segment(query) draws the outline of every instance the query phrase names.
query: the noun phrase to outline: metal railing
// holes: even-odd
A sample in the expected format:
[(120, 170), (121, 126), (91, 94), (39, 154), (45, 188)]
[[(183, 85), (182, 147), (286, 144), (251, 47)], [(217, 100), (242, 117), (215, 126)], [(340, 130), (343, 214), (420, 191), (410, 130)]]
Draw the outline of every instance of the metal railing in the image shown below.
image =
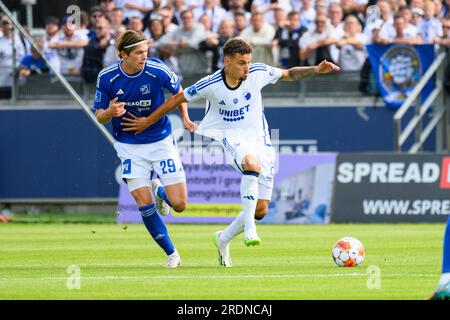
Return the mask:
[[(436, 150), (440, 151), (444, 150), (446, 146), (446, 128), (447, 124), (446, 117), (448, 111), (445, 94), (443, 91), (444, 68), (439, 67), (446, 61), (447, 55), (445, 51), (439, 54), (402, 105), (394, 115), (394, 147), (396, 152), (402, 152), (403, 147), (413, 131), (414, 133), (414, 144), (409, 148), (408, 153), (416, 153), (421, 150), (424, 143), (434, 129), (438, 126), (437, 131)], [(435, 87), (424, 102), (421, 105), (421, 94), (423, 89), (428, 82), (436, 73)], [(415, 104), (414, 115), (402, 130), (402, 119), (413, 104)], [(430, 109), (434, 102), (438, 102), (433, 107), (430, 121), (423, 128), (423, 119)]]

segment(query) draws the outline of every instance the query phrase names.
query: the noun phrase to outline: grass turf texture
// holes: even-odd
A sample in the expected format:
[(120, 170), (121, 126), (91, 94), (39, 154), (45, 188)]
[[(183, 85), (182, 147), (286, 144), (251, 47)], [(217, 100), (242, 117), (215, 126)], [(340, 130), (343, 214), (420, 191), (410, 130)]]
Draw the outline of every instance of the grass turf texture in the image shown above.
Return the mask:
[[(5, 299), (425, 299), (433, 292), (439, 278), (442, 258), (442, 241), (445, 224), (337, 225), (259, 225), (258, 230), (263, 243), (260, 247), (244, 247), (242, 235), (232, 242), (231, 250), (234, 266), (226, 269), (218, 266), (216, 250), (211, 241), (211, 234), (224, 226), (210, 225), (170, 225), (169, 230), (183, 261), (183, 266), (178, 269), (168, 270), (162, 267), (166, 257), (149, 236), (143, 225), (87, 224), (10, 224), (0, 224), (0, 300)], [(366, 247), (366, 259), (361, 266), (354, 268), (338, 268), (331, 258), (331, 249), (336, 240), (343, 236), (353, 236), (359, 238)], [(68, 276), (67, 269), (69, 265), (78, 265), (81, 271), (81, 288), (77, 290), (67, 289)], [(380, 267), (381, 276), (381, 289), (368, 289), (367, 267), (372, 265)]]

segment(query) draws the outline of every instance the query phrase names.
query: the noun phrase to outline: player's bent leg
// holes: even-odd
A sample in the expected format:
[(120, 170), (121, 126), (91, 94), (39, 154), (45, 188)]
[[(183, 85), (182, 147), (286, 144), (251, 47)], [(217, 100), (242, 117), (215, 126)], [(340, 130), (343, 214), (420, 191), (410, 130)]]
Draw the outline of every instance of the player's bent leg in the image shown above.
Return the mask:
[[(165, 266), (171, 268), (175, 268), (181, 265), (181, 259), (170, 238), (167, 228), (164, 223), (156, 212), (156, 208), (153, 202), (151, 192), (149, 188), (150, 182), (136, 181), (138, 179), (131, 179), (127, 180), (130, 191), (138, 206), (145, 226), (156, 243), (164, 250), (168, 257), (168, 259)], [(137, 189), (133, 188), (137, 187)]]
[(258, 221), (263, 219), (268, 212), (270, 200), (262, 199), (258, 199), (255, 214), (255, 219), (258, 220)]
[(254, 216), (257, 204), (258, 194), (258, 183), (260, 167), (255, 156), (248, 154), (242, 158), (241, 163), (243, 170), (243, 175), (241, 181), (241, 199), (244, 215), (244, 242), (246, 246), (260, 245), (261, 241), (256, 231), (256, 225), (254, 220)]
[(223, 234), (223, 230), (215, 232), (213, 235), (212, 239), (215, 246), (218, 250), (218, 254), (219, 254), (218, 260), (220, 265), (226, 267), (230, 267), (232, 266), (232, 262), (230, 254), (230, 247), (229, 242), (222, 241), (221, 236)]
[(165, 186), (166, 193), (169, 200), (173, 209), (177, 212), (182, 212), (186, 209), (187, 205), (187, 190), (186, 183), (184, 182), (180, 182), (182, 183), (178, 183)]

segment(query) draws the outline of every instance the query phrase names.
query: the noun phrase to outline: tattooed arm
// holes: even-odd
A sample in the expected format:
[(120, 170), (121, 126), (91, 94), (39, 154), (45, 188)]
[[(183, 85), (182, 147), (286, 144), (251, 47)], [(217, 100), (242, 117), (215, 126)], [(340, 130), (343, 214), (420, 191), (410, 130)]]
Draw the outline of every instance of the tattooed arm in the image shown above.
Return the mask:
[(340, 67), (328, 61), (324, 60), (319, 65), (310, 67), (295, 67), (287, 69), (282, 70), (282, 75), (281, 80), (290, 81), (296, 81), (304, 79), (308, 77), (313, 76), (319, 74), (324, 74), (329, 73), (333, 71), (339, 71)]

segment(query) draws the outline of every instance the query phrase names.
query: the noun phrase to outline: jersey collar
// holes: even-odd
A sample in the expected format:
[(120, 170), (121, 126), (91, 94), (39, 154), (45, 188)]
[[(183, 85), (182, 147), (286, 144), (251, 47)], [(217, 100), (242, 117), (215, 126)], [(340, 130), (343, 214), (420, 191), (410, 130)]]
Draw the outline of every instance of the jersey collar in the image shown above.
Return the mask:
[(139, 76), (145, 69), (146, 65), (144, 65), (144, 68), (140, 71), (136, 73), (132, 74), (128, 74), (122, 69), (121, 65), (123, 61), (123, 59), (121, 59), (118, 64), (119, 65), (119, 69), (123, 75), (124, 75), (129, 78), (135, 78)]
[(226, 83), (226, 78), (224, 70), (224, 68), (222, 68), (221, 73), (223, 81), (226, 87), (230, 90), (236, 90), (240, 87), (243, 82), (244, 81), (240, 81), (240, 83), (235, 87), (234, 88), (229, 86), (227, 82)]

